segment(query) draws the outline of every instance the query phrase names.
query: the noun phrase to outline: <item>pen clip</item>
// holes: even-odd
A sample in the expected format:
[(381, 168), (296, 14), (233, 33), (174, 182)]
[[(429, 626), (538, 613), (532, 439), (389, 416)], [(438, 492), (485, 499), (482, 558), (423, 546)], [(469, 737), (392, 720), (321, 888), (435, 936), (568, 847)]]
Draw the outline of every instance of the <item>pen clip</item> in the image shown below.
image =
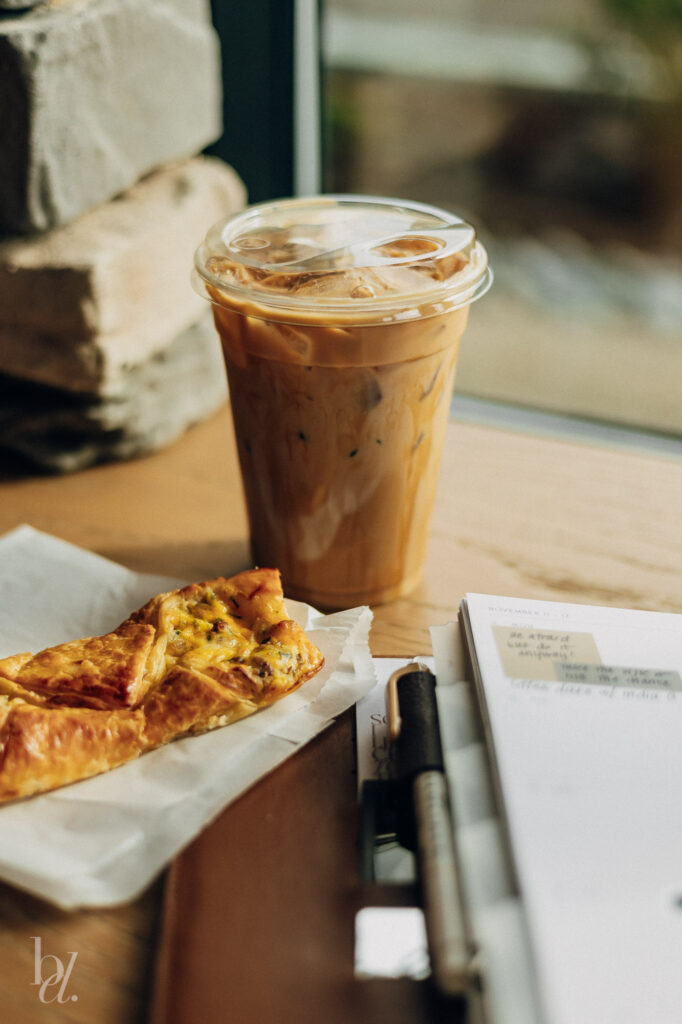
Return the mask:
[(386, 693), (387, 732), (389, 743), (395, 743), (399, 738), (402, 726), (398, 693), (398, 681), (402, 676), (414, 672), (422, 671), (422, 666), (416, 662), (412, 662), (392, 672), (387, 684)]

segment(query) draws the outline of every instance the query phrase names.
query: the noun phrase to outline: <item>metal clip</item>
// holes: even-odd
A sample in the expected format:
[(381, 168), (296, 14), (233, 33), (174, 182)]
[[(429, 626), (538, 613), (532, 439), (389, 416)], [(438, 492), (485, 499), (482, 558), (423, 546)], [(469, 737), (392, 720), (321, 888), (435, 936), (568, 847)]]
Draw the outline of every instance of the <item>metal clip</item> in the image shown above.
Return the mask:
[(414, 672), (422, 671), (423, 666), (416, 662), (411, 662), (392, 673), (387, 683), (386, 694), (387, 734), (390, 743), (395, 743), (400, 735), (402, 724), (397, 687), (398, 681), (402, 676)]

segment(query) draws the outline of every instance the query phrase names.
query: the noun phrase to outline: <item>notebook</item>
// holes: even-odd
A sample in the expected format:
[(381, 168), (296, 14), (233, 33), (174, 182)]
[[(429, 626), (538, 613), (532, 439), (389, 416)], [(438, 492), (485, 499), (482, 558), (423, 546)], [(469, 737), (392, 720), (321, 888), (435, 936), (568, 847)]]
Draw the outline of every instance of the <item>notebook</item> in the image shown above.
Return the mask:
[(471, 930), (481, 950), (485, 984), (481, 1018), (501, 1024), (678, 1024), (682, 1015), (682, 615), (469, 594), (461, 606), (462, 648), (456, 624), (432, 629), (440, 717), (452, 803), (455, 838)]

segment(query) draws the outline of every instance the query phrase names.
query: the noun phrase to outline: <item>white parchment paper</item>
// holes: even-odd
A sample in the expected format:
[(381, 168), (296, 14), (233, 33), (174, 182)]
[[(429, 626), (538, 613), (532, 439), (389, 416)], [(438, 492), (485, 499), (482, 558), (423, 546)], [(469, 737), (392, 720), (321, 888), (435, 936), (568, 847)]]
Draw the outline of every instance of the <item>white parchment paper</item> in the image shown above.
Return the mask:
[[(231, 801), (294, 752), (373, 687), (377, 682), (367, 642), (372, 612), (362, 607), (325, 616), (300, 603), (287, 602), (289, 611), (324, 653), (326, 666), (296, 692), (254, 716), (208, 734), (177, 741), (103, 775), (49, 793), (0, 806), (0, 878), (65, 908), (111, 905), (133, 899), (184, 846)], [(141, 574), (27, 526), (22, 526), (0, 538), (0, 658), (22, 651), (36, 651), (74, 638), (105, 634), (153, 595), (187, 581)]]

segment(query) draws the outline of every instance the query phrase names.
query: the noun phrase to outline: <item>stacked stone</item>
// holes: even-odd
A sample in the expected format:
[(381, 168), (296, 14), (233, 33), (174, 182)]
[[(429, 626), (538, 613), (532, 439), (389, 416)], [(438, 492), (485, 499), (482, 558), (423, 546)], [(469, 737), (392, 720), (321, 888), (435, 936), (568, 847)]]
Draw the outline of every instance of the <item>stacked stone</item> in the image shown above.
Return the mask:
[(218, 407), (227, 397), (220, 352), (207, 305), (189, 286), (191, 256), (208, 225), (245, 204), (244, 187), (233, 171), (219, 160), (196, 155), (222, 133), (219, 48), (205, 0), (0, 0), (0, 447), (21, 453), (46, 469), (68, 471), (157, 449)]

